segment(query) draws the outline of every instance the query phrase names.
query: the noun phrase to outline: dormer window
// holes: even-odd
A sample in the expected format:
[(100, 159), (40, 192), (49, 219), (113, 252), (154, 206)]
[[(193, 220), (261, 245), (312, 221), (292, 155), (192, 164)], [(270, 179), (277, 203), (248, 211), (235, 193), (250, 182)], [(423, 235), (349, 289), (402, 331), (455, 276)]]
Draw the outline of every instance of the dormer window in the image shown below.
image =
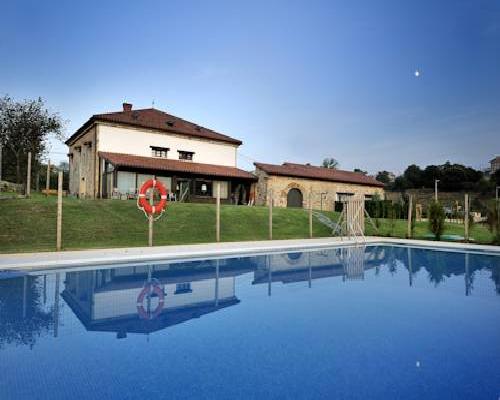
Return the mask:
[(152, 151), (152, 157), (167, 158), (167, 154), (169, 150), (169, 148), (163, 147), (154, 146), (150, 146), (150, 147)]
[(188, 151), (184, 151), (178, 150), (179, 158), (179, 160), (185, 160), (192, 161), (193, 159), (193, 155), (196, 153)]

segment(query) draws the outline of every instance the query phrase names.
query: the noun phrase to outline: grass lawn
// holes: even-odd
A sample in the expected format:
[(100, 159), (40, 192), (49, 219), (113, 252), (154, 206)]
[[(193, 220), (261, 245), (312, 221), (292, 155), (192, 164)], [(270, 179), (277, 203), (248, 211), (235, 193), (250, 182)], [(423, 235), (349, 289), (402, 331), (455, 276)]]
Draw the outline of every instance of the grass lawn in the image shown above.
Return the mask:
[[(73, 198), (65, 198), (63, 204), (63, 249), (68, 250), (95, 248), (147, 246), (147, 222), (144, 214), (137, 209), (135, 201), (105, 200), (81, 200)], [(0, 252), (55, 251), (56, 221), (56, 196), (47, 197), (36, 194), (30, 199), (0, 200)], [(154, 225), (154, 245), (167, 245), (215, 242), (215, 206), (207, 204), (170, 203), (168, 209), (162, 218)], [(268, 238), (268, 207), (255, 207), (223, 205), (221, 209), (221, 241), (265, 240)], [(301, 209), (273, 208), (273, 239), (292, 239), (308, 237), (308, 213)], [(391, 235), (390, 221), (382, 219), (377, 233), (367, 221), (366, 225), (367, 235), (395, 236), (404, 238), (406, 234), (406, 221), (397, 219)], [(471, 236), (476, 242), (489, 243), (492, 239), (491, 234), (484, 226), (476, 225), (472, 229)], [(313, 233), (315, 237), (330, 237), (330, 229), (313, 219)], [(415, 231), (415, 237), (425, 239), (428, 233), (427, 222), (418, 222)], [(463, 235), (463, 225), (447, 224), (445, 234), (454, 234)], [(331, 212), (324, 213), (336, 221), (339, 215)]]
[[(379, 219), (380, 225), (377, 231), (367, 220), (365, 224), (366, 230), (366, 235), (386, 236), (402, 238), (405, 238), (407, 233), (407, 220), (394, 220), (394, 225), (391, 230), (391, 221), (388, 219)], [(492, 234), (484, 224), (474, 224), (469, 231), (469, 237), (473, 242), (485, 244), (489, 244), (492, 242), (493, 238)], [(420, 222), (416, 222), (413, 234), (413, 239), (433, 239), (429, 237), (430, 233), (427, 220)], [(455, 223), (445, 223), (445, 229), (443, 235), (455, 235), (464, 236), (464, 225)]]
[[(94, 248), (148, 246), (148, 225), (144, 214), (138, 210), (135, 201), (105, 200), (81, 200), (73, 198), (63, 198), (63, 230), (62, 235), (63, 249), (68, 250)], [(35, 194), (31, 199), (0, 200), (0, 252), (55, 251), (56, 225), (56, 196), (47, 197)], [(170, 203), (162, 218), (154, 224), (154, 245), (164, 245), (215, 242), (215, 205), (179, 203)], [(268, 207), (257, 207), (221, 205), (221, 241), (264, 240), (268, 238)], [(309, 234), (308, 213), (301, 209), (273, 208), (273, 239), (307, 238)], [(330, 230), (314, 219), (313, 230), (315, 237), (330, 236)]]

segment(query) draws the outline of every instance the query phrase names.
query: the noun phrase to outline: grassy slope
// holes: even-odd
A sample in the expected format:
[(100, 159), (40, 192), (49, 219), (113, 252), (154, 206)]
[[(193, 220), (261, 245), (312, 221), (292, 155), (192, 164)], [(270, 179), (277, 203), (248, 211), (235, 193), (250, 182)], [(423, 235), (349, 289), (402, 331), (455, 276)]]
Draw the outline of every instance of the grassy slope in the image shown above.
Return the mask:
[[(74, 249), (140, 246), (147, 246), (147, 223), (145, 217), (137, 208), (134, 201), (100, 200), (95, 201), (65, 198), (63, 208), (63, 249)], [(0, 252), (55, 250), (56, 198), (36, 195), (32, 199), (0, 200)], [(164, 245), (211, 242), (215, 242), (215, 205), (171, 203), (166, 213), (155, 225), (154, 245)], [(266, 207), (221, 206), (221, 241), (266, 240), (268, 233), (268, 211)], [(273, 213), (273, 239), (308, 238), (308, 214), (304, 210), (294, 209), (274, 208)], [(389, 221), (381, 219), (379, 232), (374, 231), (370, 224), (366, 223), (367, 235), (375, 235), (406, 237), (406, 221), (396, 219), (394, 230), (391, 236)], [(470, 235), (478, 242), (486, 243), (491, 241), (491, 235), (485, 227), (475, 224)], [(319, 223), (314, 219), (313, 229), (315, 237), (325, 237), (330, 235), (329, 229)], [(428, 231), (426, 222), (421, 222), (416, 225), (415, 238), (424, 238)], [(447, 224), (445, 233), (463, 235), (463, 225)], [(325, 213), (336, 220), (333, 213)]]
[[(391, 231), (391, 222), (387, 219), (380, 219), (380, 225), (377, 232), (367, 220), (366, 225), (366, 234), (368, 235), (389, 236), (402, 238), (406, 238), (407, 228), (407, 220), (395, 220), (394, 227)], [(474, 224), (471, 228), (469, 234), (470, 239), (479, 243), (489, 243), (493, 240), (491, 233), (484, 224)], [(416, 222), (413, 239), (429, 239), (430, 232), (428, 228), (428, 222), (424, 221), (425, 222)], [(450, 223), (445, 223), (445, 228), (444, 235), (455, 235), (464, 236), (464, 227), (462, 224)]]
[[(143, 213), (138, 210), (134, 201), (100, 200), (95, 201), (65, 198), (63, 204), (63, 249), (76, 249), (147, 245), (147, 222)], [(10, 252), (55, 250), (56, 204), (55, 197), (36, 196), (31, 199), (5, 200), (0, 201), (0, 252)], [(154, 224), (154, 245), (161, 245), (215, 242), (215, 206), (207, 204), (195, 204), (171, 203), (163, 217)], [(223, 205), (221, 209), (221, 241), (266, 240), (268, 235), (268, 210), (264, 207), (252, 207)], [(273, 239), (308, 238), (308, 215), (304, 210), (274, 208), (273, 213)], [(328, 228), (314, 220), (313, 227), (314, 237), (328, 236), (330, 232)]]

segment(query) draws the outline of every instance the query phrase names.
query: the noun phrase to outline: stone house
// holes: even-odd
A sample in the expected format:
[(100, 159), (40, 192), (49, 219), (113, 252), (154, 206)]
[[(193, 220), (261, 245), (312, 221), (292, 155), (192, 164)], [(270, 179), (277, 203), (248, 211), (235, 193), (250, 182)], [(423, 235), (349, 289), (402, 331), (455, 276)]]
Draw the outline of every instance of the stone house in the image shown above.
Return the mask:
[(214, 202), (216, 194), (215, 183), (221, 182), (221, 202), (245, 203), (249, 201), (252, 185), (256, 180), (255, 176), (248, 172), (237, 168), (237, 152), (241, 141), (190, 122), (153, 108), (133, 110), (132, 104), (124, 103), (122, 111), (94, 115), (67, 140), (70, 171), (69, 176), (69, 192), (83, 198), (108, 198), (116, 195), (122, 198), (134, 197), (139, 189), (146, 180), (155, 177), (164, 183), (172, 197), (182, 201)]
[(490, 173), (493, 174), (498, 170), (500, 169), (500, 156), (498, 156), (491, 160), (490, 161)]
[(314, 209), (329, 210), (333, 209), (335, 201), (341, 201), (352, 196), (362, 196), (368, 200), (377, 193), (382, 199), (384, 192), (384, 184), (369, 176), (355, 172), (324, 168), (307, 164), (298, 164), (285, 162), (281, 165), (254, 163), (256, 168), (255, 174), (258, 178), (255, 201), (257, 205), (269, 205), (269, 199), (268, 192), (272, 191), (275, 207), (309, 207), (309, 196), (311, 195), (312, 206)]

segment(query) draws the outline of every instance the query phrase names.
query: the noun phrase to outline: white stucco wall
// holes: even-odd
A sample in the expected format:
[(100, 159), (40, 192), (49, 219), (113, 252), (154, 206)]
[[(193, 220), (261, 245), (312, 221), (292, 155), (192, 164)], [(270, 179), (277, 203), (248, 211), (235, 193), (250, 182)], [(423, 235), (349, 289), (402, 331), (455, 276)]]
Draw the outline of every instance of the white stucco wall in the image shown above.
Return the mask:
[[(143, 287), (94, 293), (94, 310), (93, 318), (94, 320), (118, 317), (137, 313), (137, 299)], [(206, 280), (191, 282), (191, 288), (192, 292), (175, 294), (176, 284), (168, 284), (164, 285), (165, 295), (164, 309), (171, 309), (181, 307), (188, 307), (199, 303), (215, 301), (216, 291), (216, 279), (208, 279)], [(224, 277), (219, 279), (218, 290), (218, 297), (220, 301), (234, 296), (234, 277)], [(158, 302), (155, 301), (152, 307), (156, 308)]]
[(201, 139), (192, 138), (160, 132), (115, 126), (103, 124), (99, 124), (99, 139), (98, 150), (108, 152), (131, 154), (140, 156), (151, 157), (152, 154), (150, 146), (166, 147), (170, 149), (168, 153), (168, 159), (174, 159), (178, 160), (178, 150), (194, 152), (193, 162), (211, 164), (230, 166), (237, 167), (237, 146), (235, 145)]

